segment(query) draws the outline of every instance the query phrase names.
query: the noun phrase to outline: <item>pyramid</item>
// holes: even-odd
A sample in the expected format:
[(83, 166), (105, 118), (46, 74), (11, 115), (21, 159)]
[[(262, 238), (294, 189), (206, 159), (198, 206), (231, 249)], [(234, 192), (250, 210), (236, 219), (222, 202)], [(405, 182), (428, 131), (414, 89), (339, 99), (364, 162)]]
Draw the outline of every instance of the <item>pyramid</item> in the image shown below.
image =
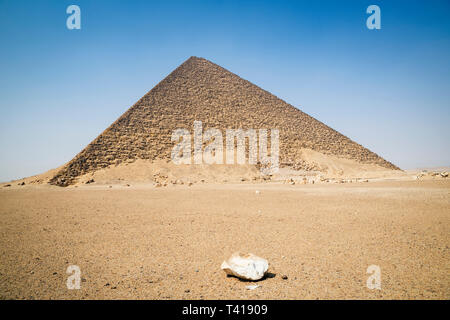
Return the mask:
[(182, 64), (146, 94), (84, 149), (56, 173), (48, 183), (61, 186), (67, 186), (74, 183), (80, 176), (109, 166), (140, 159), (154, 160), (170, 159), (174, 144), (171, 140), (172, 132), (179, 128), (192, 128), (194, 121), (202, 121), (204, 130), (214, 127), (223, 130), (231, 128), (252, 129), (280, 129), (280, 165), (301, 169), (310, 169), (301, 156), (301, 148), (307, 148), (323, 153), (357, 161), (364, 164), (375, 164), (395, 171), (399, 168), (312, 117), (266, 91), (223, 68), (203, 58), (191, 57)]

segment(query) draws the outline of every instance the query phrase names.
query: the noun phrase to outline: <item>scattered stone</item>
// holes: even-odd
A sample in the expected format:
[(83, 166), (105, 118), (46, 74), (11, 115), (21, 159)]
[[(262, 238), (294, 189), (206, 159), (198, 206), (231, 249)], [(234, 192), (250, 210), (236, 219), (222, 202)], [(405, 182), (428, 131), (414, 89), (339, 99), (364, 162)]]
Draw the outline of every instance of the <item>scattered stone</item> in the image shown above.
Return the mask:
[(84, 183), (86, 184), (90, 184), (95, 182), (93, 178), (91, 179), (89, 179), (89, 180)]
[(295, 185), (295, 183), (294, 179), (290, 178), (291, 179), (288, 179), (284, 182), (292, 185)]
[(25, 182), (22, 182), (17, 184), (20, 186), (26, 185), (25, 184)]
[(253, 290), (261, 286), (259, 285), (249, 285), (245, 287), (247, 290)]
[(11, 187), (11, 184), (7, 184), (5, 185), (3, 186), (5, 187)]
[(221, 268), (228, 275), (232, 275), (242, 279), (251, 280), (255, 281), (262, 279), (267, 271), (269, 266), (268, 261), (264, 259), (250, 253), (242, 256), (238, 252), (233, 254), (230, 258), (222, 263)]
[(255, 191), (256, 194), (260, 194), (260, 191), (258, 190)]
[(191, 182), (189, 182), (188, 186), (192, 186), (194, 184)]
[(191, 291), (188, 289), (183, 292), (188, 293)]
[(446, 178), (448, 177), (448, 172), (444, 172), (440, 173), (441, 177)]
[(282, 279), (285, 280), (289, 279), (288, 278), (288, 276), (286, 275), (282, 275)]

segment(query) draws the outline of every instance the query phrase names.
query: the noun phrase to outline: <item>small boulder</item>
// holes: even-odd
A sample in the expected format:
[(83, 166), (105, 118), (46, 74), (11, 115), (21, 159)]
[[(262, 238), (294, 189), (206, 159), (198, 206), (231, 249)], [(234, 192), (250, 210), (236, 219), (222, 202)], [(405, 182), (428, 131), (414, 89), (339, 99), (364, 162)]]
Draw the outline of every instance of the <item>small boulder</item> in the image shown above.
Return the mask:
[(234, 253), (230, 258), (222, 263), (221, 268), (228, 275), (232, 275), (242, 279), (255, 281), (262, 279), (267, 271), (269, 266), (268, 261), (264, 259), (250, 253), (245, 255), (241, 255), (238, 253)]

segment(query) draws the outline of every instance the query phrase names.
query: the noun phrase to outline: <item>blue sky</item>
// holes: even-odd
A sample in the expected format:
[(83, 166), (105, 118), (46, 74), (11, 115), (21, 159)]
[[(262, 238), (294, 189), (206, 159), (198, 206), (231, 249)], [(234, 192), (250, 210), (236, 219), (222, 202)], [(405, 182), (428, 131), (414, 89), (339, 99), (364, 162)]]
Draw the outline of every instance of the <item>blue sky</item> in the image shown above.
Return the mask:
[[(0, 151), (0, 182), (37, 174), (67, 162), (157, 83), (190, 56), (203, 56), (267, 90), (403, 168), (450, 166), (449, 130), (450, 110), (450, 1), (191, 1), (138, 1), (64, 0), (44, 1), (0, 0)], [(67, 30), (66, 25), (66, 9), (71, 3), (81, 7), (81, 30)], [(366, 8), (373, 3), (381, 8), (381, 30), (369, 30), (366, 26)]]

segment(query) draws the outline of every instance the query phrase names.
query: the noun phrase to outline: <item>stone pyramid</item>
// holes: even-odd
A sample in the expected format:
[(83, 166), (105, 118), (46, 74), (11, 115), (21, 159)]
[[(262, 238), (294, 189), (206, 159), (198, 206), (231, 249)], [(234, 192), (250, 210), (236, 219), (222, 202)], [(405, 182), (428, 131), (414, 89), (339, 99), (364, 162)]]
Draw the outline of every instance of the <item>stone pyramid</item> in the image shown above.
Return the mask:
[(191, 57), (182, 64), (146, 94), (68, 163), (50, 180), (51, 184), (62, 186), (73, 184), (79, 176), (110, 166), (139, 159), (155, 160), (160, 159), (169, 159), (174, 144), (171, 140), (172, 131), (179, 128), (192, 129), (193, 121), (202, 121), (204, 131), (208, 128), (217, 128), (223, 130), (230, 128), (254, 129), (263, 128), (267, 129), (278, 128), (280, 133), (280, 166), (289, 166), (299, 169), (308, 169), (309, 164), (302, 160), (300, 149), (306, 148), (367, 164), (375, 164), (390, 169), (399, 168), (329, 127), (268, 92), (213, 63), (203, 58)]

